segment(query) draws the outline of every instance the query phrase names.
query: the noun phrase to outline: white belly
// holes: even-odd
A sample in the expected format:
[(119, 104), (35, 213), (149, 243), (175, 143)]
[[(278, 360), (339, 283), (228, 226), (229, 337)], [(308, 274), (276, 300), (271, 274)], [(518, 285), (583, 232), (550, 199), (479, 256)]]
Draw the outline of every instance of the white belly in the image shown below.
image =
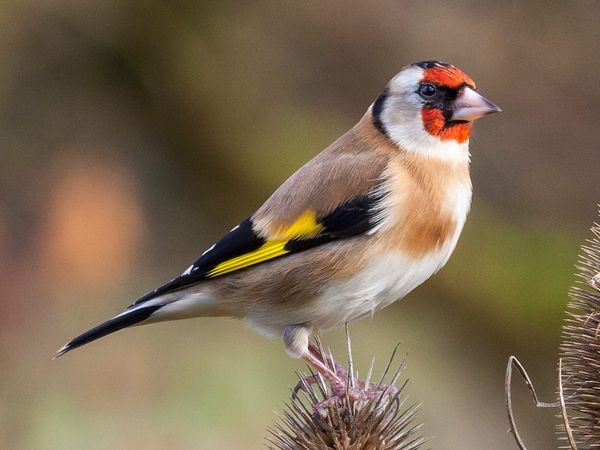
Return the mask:
[(376, 260), (370, 263), (350, 280), (331, 283), (316, 302), (317, 309), (310, 311), (312, 326), (321, 329), (329, 329), (339, 327), (345, 323), (364, 316), (369, 315), (403, 297), (425, 281), (445, 264), (454, 246), (454, 244), (417, 260), (392, 252), (378, 256)]

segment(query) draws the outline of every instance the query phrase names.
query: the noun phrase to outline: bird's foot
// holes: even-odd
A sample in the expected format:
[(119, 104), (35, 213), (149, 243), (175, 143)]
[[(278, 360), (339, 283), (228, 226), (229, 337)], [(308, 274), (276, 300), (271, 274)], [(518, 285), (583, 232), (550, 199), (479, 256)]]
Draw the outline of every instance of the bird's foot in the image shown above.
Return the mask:
[(303, 359), (316, 369), (317, 373), (300, 377), (299, 381), (292, 391), (294, 399), (301, 390), (308, 394), (311, 385), (318, 384), (322, 380), (328, 382), (333, 393), (340, 393), (344, 390), (349, 379), (348, 372), (330, 355), (326, 355), (318, 346), (311, 342), (308, 347), (307, 352), (303, 355)]
[[(366, 380), (355, 378), (353, 380), (353, 386), (350, 387), (349, 376), (346, 370), (337, 373), (337, 377), (333, 378), (330, 377), (326, 379), (332, 392), (333, 396), (341, 398), (347, 395), (352, 401), (376, 399), (384, 395), (395, 396), (399, 391), (395, 386), (378, 383), (368, 382)], [(320, 382), (320, 378), (318, 374), (307, 375), (302, 377), (293, 390), (294, 399), (300, 391), (307, 392), (308, 386), (316, 384)]]
[[(325, 399), (319, 402), (314, 405), (314, 410), (322, 416), (326, 416), (331, 406), (335, 404), (345, 403), (351, 405), (358, 402), (375, 401), (385, 404), (391, 399), (395, 398), (399, 391), (395, 386), (376, 383), (369, 383), (365, 380), (359, 379), (354, 379), (355, 386), (350, 386), (347, 381), (339, 381), (329, 382), (331, 393), (325, 395)], [(312, 375), (304, 378), (300, 381), (296, 389), (306, 391), (306, 383), (318, 383), (318, 375)], [(299, 391), (295, 390), (295, 395)]]
[[(326, 398), (315, 405), (315, 410), (320, 414), (326, 414), (330, 406), (345, 399), (351, 404), (359, 401), (378, 400), (383, 400), (395, 397), (398, 393), (398, 389), (393, 385), (386, 385), (381, 382), (372, 382), (354, 377), (329, 355), (324, 356), (322, 351), (316, 345), (310, 344), (308, 353), (303, 358), (317, 370), (317, 374), (303, 376), (293, 390), (294, 399), (300, 390), (309, 393), (311, 385), (327, 383), (331, 392), (323, 392)], [(326, 386), (322, 386), (322, 390), (327, 391)]]

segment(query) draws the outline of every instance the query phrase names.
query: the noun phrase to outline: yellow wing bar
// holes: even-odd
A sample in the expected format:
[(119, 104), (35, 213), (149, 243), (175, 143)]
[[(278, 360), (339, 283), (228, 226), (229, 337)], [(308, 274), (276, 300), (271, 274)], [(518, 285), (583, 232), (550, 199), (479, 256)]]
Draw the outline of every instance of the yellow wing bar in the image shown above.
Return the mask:
[(313, 237), (319, 234), (323, 229), (323, 225), (317, 222), (315, 211), (305, 211), (290, 225), (278, 228), (272, 236), (268, 236), (270, 240), (288, 240), (296, 238), (304, 238)]
[(214, 277), (242, 269), (277, 257), (289, 253), (289, 251), (284, 249), (285, 245), (288, 241), (269, 241), (264, 244), (258, 249), (240, 256), (228, 260), (218, 265), (208, 273), (208, 277)]
[(219, 264), (207, 273), (209, 277), (215, 277), (242, 269), (290, 253), (290, 251), (285, 249), (285, 245), (292, 239), (316, 237), (323, 228), (323, 225), (317, 222), (316, 215), (314, 211), (307, 211), (303, 213), (290, 225), (277, 229), (262, 246), (257, 249), (241, 255), (234, 257)]

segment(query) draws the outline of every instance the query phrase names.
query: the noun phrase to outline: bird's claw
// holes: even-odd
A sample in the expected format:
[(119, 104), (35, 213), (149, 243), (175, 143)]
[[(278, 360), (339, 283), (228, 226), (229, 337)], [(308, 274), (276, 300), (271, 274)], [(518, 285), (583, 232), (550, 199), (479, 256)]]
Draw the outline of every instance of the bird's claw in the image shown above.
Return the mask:
[(340, 404), (345, 398), (351, 404), (363, 401), (376, 401), (386, 397), (392, 399), (399, 393), (398, 389), (392, 385), (381, 385), (377, 384), (371, 385), (365, 390), (365, 380), (354, 380), (361, 383), (362, 387), (337, 386), (331, 385), (332, 391), (332, 395), (314, 405), (314, 411), (323, 417), (328, 415), (330, 407), (334, 404)]
[[(366, 380), (358, 379), (353, 380), (353, 386), (349, 385), (346, 371), (335, 379), (327, 379), (331, 391), (331, 395), (319, 402), (315, 404), (314, 408), (316, 412), (322, 416), (326, 416), (331, 405), (340, 402), (346, 397), (350, 404), (360, 401), (376, 400), (386, 397), (392, 398), (398, 394), (398, 389), (392, 385), (386, 385), (378, 383), (369, 383), (368, 385)], [(310, 385), (319, 383), (321, 379), (318, 374), (310, 374), (302, 377), (292, 391), (292, 398), (295, 399), (300, 391), (308, 393)]]
[(308, 394), (308, 387), (319, 382), (319, 378), (318, 375), (313, 374), (311, 375), (302, 376), (292, 391), (292, 399), (296, 399), (300, 390)]

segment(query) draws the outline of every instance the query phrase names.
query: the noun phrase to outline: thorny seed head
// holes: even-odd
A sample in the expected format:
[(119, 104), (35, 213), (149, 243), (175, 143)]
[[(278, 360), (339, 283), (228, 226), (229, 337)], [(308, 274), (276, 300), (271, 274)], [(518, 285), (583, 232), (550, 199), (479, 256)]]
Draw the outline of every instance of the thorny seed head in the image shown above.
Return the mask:
[[(583, 247), (578, 266), (578, 285), (573, 287), (570, 292), (570, 300), (567, 310), (567, 317), (563, 326), (563, 338), (560, 350), (562, 361), (562, 377), (564, 397), (573, 437), (579, 449), (589, 449), (600, 448), (600, 225), (595, 224), (592, 228), (593, 238)], [(566, 439), (565, 427), (561, 426), (559, 430), (560, 439)]]
[[(274, 450), (418, 450), (426, 441), (417, 433), (423, 424), (415, 423), (415, 417), (418, 405), (408, 407), (404, 406), (404, 391), (407, 383), (402, 384), (394, 395), (380, 397), (362, 401), (350, 401), (347, 396), (340, 399), (331, 394), (323, 382), (305, 386), (302, 397), (292, 395), (290, 402), (285, 405), (279, 421), (269, 429), (268, 448)], [(325, 409), (319, 407), (329, 400)], [(392, 385), (399, 377), (395, 376)], [(306, 375), (298, 374), (301, 379)]]

